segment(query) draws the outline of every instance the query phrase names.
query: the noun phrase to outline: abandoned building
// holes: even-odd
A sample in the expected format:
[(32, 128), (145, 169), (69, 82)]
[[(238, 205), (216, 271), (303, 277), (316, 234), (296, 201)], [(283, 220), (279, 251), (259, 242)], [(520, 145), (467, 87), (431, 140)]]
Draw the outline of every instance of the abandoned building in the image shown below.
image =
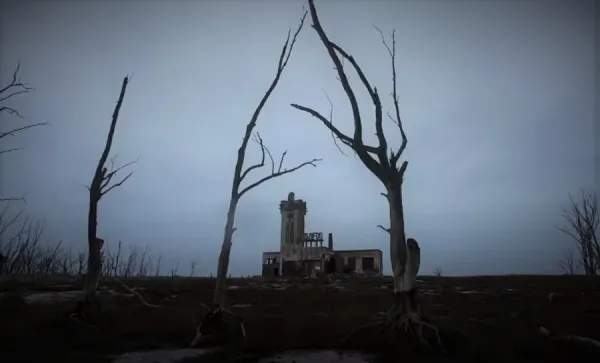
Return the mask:
[(382, 251), (377, 249), (351, 250), (334, 250), (333, 241), (333, 234), (329, 232), (327, 246), (323, 245), (324, 241), (322, 232), (305, 233), (305, 216), (307, 211), (306, 202), (300, 199), (296, 201), (294, 193), (290, 192), (287, 200), (280, 202), (281, 224), (280, 249), (276, 252), (263, 252), (262, 260), (262, 276), (291, 276), (339, 273), (350, 273), (382, 275)]

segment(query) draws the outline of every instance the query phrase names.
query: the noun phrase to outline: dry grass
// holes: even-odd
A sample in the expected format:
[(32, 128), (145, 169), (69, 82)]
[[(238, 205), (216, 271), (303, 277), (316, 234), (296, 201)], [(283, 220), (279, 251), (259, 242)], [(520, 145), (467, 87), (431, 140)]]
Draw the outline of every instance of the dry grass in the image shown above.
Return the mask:
[[(400, 352), (410, 355), (411, 362), (459, 362), (470, 361), (493, 362), (572, 362), (571, 349), (541, 336), (538, 327), (543, 326), (553, 333), (581, 335), (600, 340), (600, 284), (597, 279), (574, 276), (491, 276), (466, 278), (438, 277), (424, 278), (422, 299), (424, 311), (443, 329), (449, 356), (439, 356), (427, 351), (420, 351), (406, 342), (398, 340), (391, 349), (384, 336), (376, 330), (365, 330), (344, 341), (355, 326), (368, 323), (374, 314), (387, 308), (391, 303), (390, 280), (382, 278), (356, 278), (332, 283), (325, 279), (278, 283), (256, 278), (230, 280), (228, 293), (236, 311), (245, 317), (248, 340), (217, 356), (205, 356), (194, 361), (228, 362), (241, 352), (259, 354), (291, 348), (359, 348), (381, 354), (384, 361), (394, 361)], [(63, 313), (73, 307), (71, 303), (35, 306), (19, 303), (3, 303), (0, 316), (4, 329), (0, 361), (106, 362), (109, 355), (135, 350), (186, 346), (194, 335), (195, 323), (205, 311), (201, 304), (210, 304), (215, 280), (208, 278), (189, 278), (153, 277), (149, 278), (129, 278), (125, 281), (148, 301), (166, 307), (160, 310), (143, 306), (137, 298), (119, 296), (104, 300), (102, 322), (95, 328), (68, 319)], [(32, 288), (48, 290), (65, 289), (64, 283), (78, 284), (76, 279), (12, 286), (21, 293)], [(577, 351), (578, 363), (586, 362), (586, 352)], [(126, 292), (116, 284), (106, 282), (108, 288)], [(554, 292), (552, 303), (547, 297)]]

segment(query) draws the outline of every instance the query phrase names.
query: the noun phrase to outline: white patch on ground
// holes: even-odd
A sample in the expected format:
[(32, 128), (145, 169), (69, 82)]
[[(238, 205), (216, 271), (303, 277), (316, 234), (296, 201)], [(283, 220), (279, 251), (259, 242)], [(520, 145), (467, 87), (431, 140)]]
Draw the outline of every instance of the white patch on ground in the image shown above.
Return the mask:
[(49, 292), (40, 292), (28, 294), (23, 297), (25, 301), (29, 304), (46, 304), (63, 302), (70, 301), (75, 301), (80, 298), (82, 293), (80, 289), (76, 291), (71, 291)]
[[(82, 290), (76, 290), (74, 291), (64, 291), (42, 292), (31, 292), (24, 295), (23, 294), (23, 298), (27, 304), (35, 305), (44, 304), (49, 304), (76, 301), (81, 298)], [(116, 296), (116, 295), (128, 297), (134, 297), (134, 294), (130, 294), (117, 292), (113, 290), (100, 290), (98, 294), (107, 295), (111, 295)], [(0, 298), (5, 294), (0, 294)]]
[(373, 363), (375, 362), (374, 358), (370, 355), (356, 351), (341, 351), (323, 350), (321, 351), (289, 351), (266, 358), (261, 359), (256, 363)]
[(112, 363), (174, 363), (183, 359), (188, 358), (198, 357), (214, 351), (214, 349), (179, 349), (177, 350), (155, 350), (143, 352), (133, 352), (122, 354), (112, 361)]

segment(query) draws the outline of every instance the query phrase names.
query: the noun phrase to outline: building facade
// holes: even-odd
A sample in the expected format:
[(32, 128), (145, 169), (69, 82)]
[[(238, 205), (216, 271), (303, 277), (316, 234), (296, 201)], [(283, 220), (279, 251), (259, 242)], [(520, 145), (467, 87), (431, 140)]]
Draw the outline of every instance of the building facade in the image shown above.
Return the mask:
[(333, 241), (333, 234), (329, 232), (327, 244), (324, 245), (323, 232), (305, 233), (305, 218), (307, 211), (306, 202), (300, 199), (296, 199), (292, 191), (286, 200), (280, 202), (281, 224), (280, 246), (279, 251), (271, 252), (263, 252), (262, 261), (262, 276), (288, 276), (313, 275), (317, 273), (364, 273), (382, 275), (382, 251), (377, 249), (351, 250), (334, 250)]

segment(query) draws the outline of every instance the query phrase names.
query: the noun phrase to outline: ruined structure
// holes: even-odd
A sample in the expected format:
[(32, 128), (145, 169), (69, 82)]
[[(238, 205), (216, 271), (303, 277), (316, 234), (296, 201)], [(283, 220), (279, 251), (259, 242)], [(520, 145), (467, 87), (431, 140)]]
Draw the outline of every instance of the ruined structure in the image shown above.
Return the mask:
[(382, 251), (377, 249), (353, 250), (343, 250), (335, 251), (333, 247), (333, 234), (329, 232), (327, 246), (323, 245), (324, 241), (322, 232), (305, 233), (306, 202), (300, 199), (296, 201), (294, 193), (290, 192), (287, 200), (280, 202), (281, 222), (280, 248), (278, 252), (263, 252), (262, 272), (263, 276), (286, 276), (313, 275), (320, 272), (325, 273), (366, 273), (382, 275)]

